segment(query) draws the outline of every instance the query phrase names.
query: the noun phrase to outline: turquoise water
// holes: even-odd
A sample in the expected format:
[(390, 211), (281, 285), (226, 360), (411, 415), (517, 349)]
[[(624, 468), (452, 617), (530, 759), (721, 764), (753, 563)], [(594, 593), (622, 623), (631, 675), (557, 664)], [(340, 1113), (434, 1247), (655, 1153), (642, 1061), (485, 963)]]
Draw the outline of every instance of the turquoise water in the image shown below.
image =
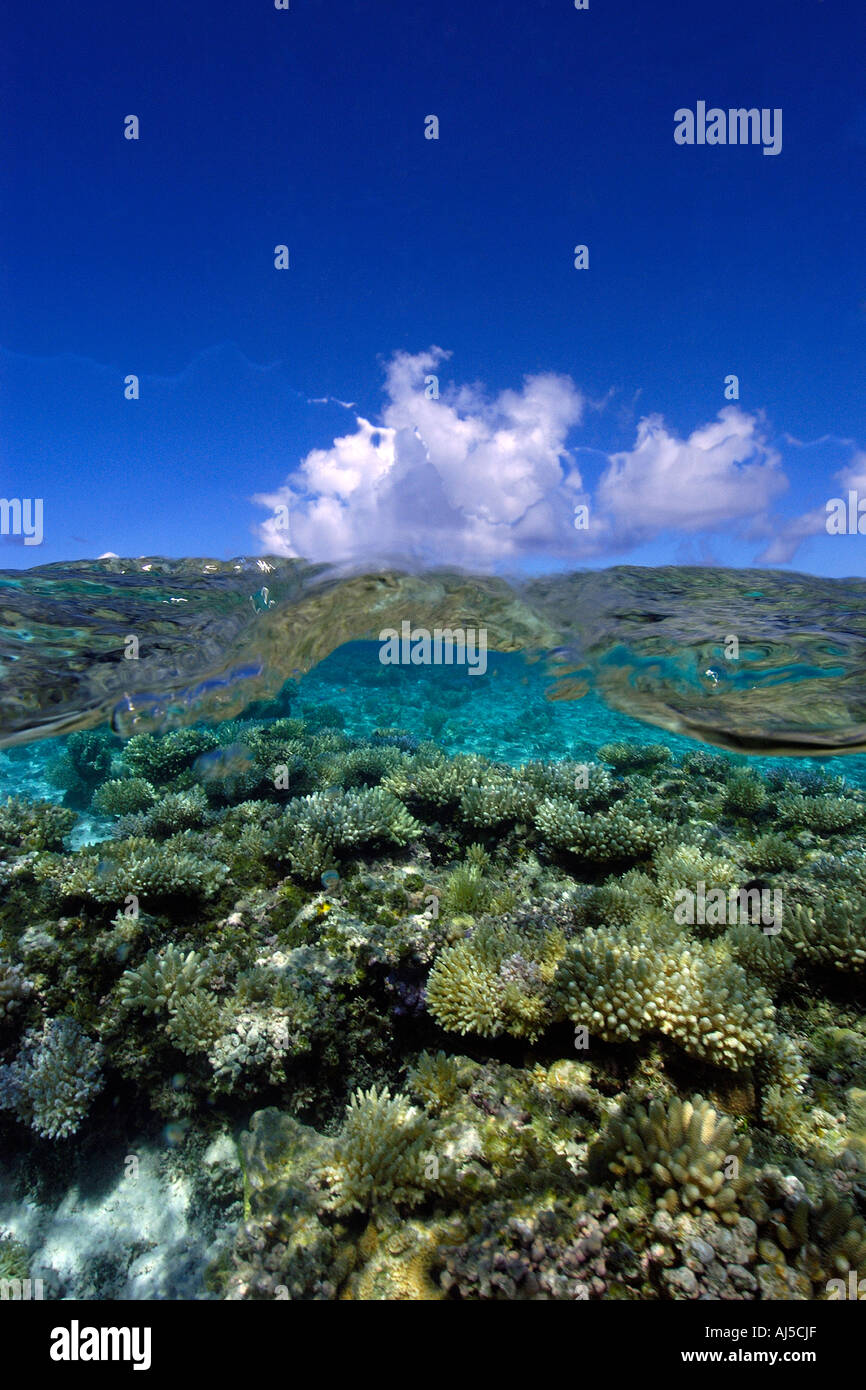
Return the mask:
[[(619, 740), (640, 744), (664, 743), (677, 758), (706, 747), (704, 743), (654, 727), (611, 708), (593, 691), (578, 700), (551, 700), (558, 686), (543, 663), (513, 653), (489, 654), (487, 673), (471, 677), (463, 670), (378, 666), (378, 644), (352, 643), (340, 649), (299, 682), (291, 707), (307, 718), (317, 718), (322, 703), (339, 711), (347, 734), (366, 739), (378, 725), (400, 725), (421, 739), (433, 737), (452, 752), (478, 752), (491, 759), (516, 765), (531, 759), (593, 760), (600, 745)], [(866, 786), (866, 756), (857, 754), (825, 758), (780, 758), (730, 754), (733, 764), (790, 774), (794, 768), (819, 770), (860, 787)]]
[[(577, 700), (551, 699), (558, 686), (544, 663), (515, 653), (489, 653), (486, 673), (470, 676), (465, 668), (383, 666), (379, 661), (379, 643), (350, 642), (324, 659), (312, 672), (287, 684), (275, 701), (254, 706), (256, 718), (273, 718), (291, 714), (303, 718), (310, 728), (337, 727), (352, 739), (368, 740), (378, 728), (398, 728), (420, 742), (433, 739), (448, 753), (474, 753), (515, 766), (530, 760), (593, 761), (601, 744), (623, 740), (640, 746), (662, 742), (677, 759), (706, 747), (702, 742), (656, 728), (609, 707), (594, 691)], [(0, 752), (0, 797), (20, 795), (62, 802), (65, 793), (52, 782), (49, 769), (65, 746), (63, 737), (32, 742)], [(765, 774), (775, 771), (784, 776), (806, 776), (812, 771), (843, 780), (851, 787), (866, 788), (866, 755), (784, 758), (727, 753), (731, 766), (752, 767)]]
[[(113, 561), (7, 577), (0, 639), (0, 1277), (42, 1279), (52, 1299), (827, 1299), (838, 1272), (866, 1271), (866, 773), (862, 642), (864, 586), (717, 571), (615, 571), (521, 584), (455, 575), (321, 575), (291, 562)], [(383, 663), (388, 631), (403, 626), (487, 631), (486, 668)]]

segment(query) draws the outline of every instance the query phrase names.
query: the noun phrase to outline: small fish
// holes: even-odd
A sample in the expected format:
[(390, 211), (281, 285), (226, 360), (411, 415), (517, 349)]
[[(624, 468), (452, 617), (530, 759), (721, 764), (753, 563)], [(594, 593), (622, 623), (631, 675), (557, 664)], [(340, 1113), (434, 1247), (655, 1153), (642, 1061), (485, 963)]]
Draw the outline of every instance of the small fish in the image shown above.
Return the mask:
[(322, 873), (321, 878), (322, 885), (326, 890), (331, 888), (339, 882), (340, 876), (335, 870), (327, 870)]
[(243, 744), (237, 743), (218, 749), (201, 754), (193, 763), (193, 771), (202, 781), (212, 782), (243, 775), (252, 769), (254, 761), (249, 751)]
[(177, 1121), (168, 1123), (164, 1128), (163, 1132), (165, 1140), (170, 1146), (175, 1147), (179, 1146), (183, 1141), (191, 1123), (189, 1119), (184, 1119)]
[(555, 686), (545, 691), (545, 699), (552, 702), (577, 700), (582, 698), (589, 692), (589, 685), (585, 680), (574, 678), (564, 678), (556, 682)]
[(275, 606), (275, 600), (270, 599), (270, 592), (268, 587), (264, 586), (256, 594), (250, 596), (250, 601), (253, 607), (255, 613), (264, 611)]

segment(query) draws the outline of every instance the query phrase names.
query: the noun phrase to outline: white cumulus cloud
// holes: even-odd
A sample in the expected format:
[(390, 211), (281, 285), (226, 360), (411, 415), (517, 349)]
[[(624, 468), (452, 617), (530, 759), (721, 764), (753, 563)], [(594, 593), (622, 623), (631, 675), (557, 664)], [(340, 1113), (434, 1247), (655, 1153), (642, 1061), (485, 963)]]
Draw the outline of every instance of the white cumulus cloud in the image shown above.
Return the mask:
[(386, 403), (379, 426), (357, 415), (355, 431), (335, 440), (328, 449), (313, 449), (279, 490), (253, 499), (271, 509), (289, 507), (289, 540), (277, 514), (259, 527), (259, 535), (268, 551), (336, 562), (402, 557), (437, 562), (483, 565), (523, 553), (532, 544), (549, 542), (555, 532), (568, 533), (580, 477), (564, 441), (583, 415), (584, 399), (569, 378), (549, 373), (526, 377), (521, 390), (507, 390), (490, 399), (478, 386), (442, 387), (437, 399), (431, 378), (449, 354), (434, 347), (425, 353), (397, 353), (386, 366)]
[[(784, 551), (783, 525), (791, 525), (790, 542), (796, 546), (796, 523), (776, 523), (772, 505), (788, 486), (779, 455), (769, 442), (761, 418), (728, 404), (714, 420), (680, 439), (657, 414), (641, 419), (633, 448), (605, 455), (595, 492), (589, 495), (568, 444), (589, 403), (569, 377), (548, 372), (525, 377), (521, 387), (490, 396), (480, 385), (440, 385), (438, 373), (451, 354), (435, 347), (417, 354), (399, 352), (386, 364), (385, 403), (378, 425), (356, 414), (355, 428), (325, 448), (312, 449), (277, 491), (257, 495), (253, 501), (273, 512), (257, 529), (266, 551), (334, 563), (388, 562), (453, 563), (475, 568), (509, 565), (525, 557), (564, 558), (575, 564), (597, 556), (616, 555), (664, 533), (718, 533), (736, 525), (739, 535), (777, 538), (770, 544)], [(575, 505), (590, 506), (589, 530), (574, 529)], [(276, 509), (288, 508), (288, 532)], [(803, 534), (811, 534), (812, 516), (803, 521)]]
[(690, 533), (716, 530), (733, 521), (760, 516), (788, 486), (779, 457), (762, 436), (758, 419), (731, 405), (720, 410), (717, 420), (692, 432), (686, 440), (671, 434), (656, 414), (641, 421), (633, 450), (613, 454), (597, 489), (596, 504), (609, 521), (619, 543), (633, 544), (670, 529)]
[[(826, 534), (828, 514), (826, 500), (822, 505), (785, 522), (775, 529), (771, 540), (759, 558), (763, 563), (774, 565), (790, 563), (802, 542), (814, 535)], [(848, 491), (852, 490), (861, 497), (866, 495), (866, 452), (856, 450), (849, 465), (833, 475), (839, 486), (834, 495), (846, 500)], [(851, 441), (840, 441), (847, 444)]]

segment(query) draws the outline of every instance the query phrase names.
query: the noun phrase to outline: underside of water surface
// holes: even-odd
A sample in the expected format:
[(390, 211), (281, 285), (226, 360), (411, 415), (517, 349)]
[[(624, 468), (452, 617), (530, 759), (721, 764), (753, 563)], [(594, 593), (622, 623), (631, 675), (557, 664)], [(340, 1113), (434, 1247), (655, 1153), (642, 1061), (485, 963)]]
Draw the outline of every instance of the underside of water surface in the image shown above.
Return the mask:
[(172, 561), (156, 558), (48, 566), (0, 577), (0, 1279), (41, 1281), (45, 1297), (105, 1299), (837, 1299), (866, 1267), (866, 584), (762, 571), (624, 568), (517, 582), (446, 572), (339, 574), (291, 560)]

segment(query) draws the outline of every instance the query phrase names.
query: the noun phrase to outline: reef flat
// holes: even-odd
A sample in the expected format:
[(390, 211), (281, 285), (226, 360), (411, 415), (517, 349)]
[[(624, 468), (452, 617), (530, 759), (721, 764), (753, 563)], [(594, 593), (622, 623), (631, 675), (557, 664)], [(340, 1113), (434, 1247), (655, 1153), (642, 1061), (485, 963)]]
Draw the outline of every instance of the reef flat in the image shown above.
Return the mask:
[[(590, 757), (500, 761), (392, 726), (354, 735), (325, 706), (298, 716), (247, 718), (119, 739), (107, 730), (80, 730), (50, 746), (49, 775), (63, 802), (11, 796), (0, 808), (0, 1133), (5, 1157), (0, 1202), (0, 1276), (45, 1278), (51, 1296), (336, 1299), (827, 1299), (866, 1259), (866, 794), (832, 771), (790, 763), (759, 768), (722, 753), (636, 740), (603, 742)], [(69, 1188), (99, 1153), (99, 1192), (70, 1206)], [(113, 1213), (114, 1261), (107, 1259), (106, 1211)], [(87, 1219), (103, 1231), (88, 1244)]]

